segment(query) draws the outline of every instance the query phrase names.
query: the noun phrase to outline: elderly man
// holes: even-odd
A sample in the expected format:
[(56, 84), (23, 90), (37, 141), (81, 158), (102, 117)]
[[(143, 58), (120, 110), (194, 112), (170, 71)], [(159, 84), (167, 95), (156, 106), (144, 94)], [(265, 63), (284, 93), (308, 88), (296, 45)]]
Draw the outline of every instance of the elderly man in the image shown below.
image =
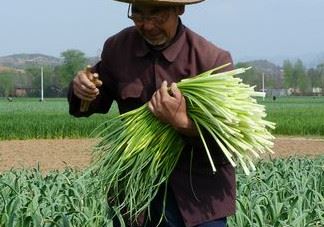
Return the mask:
[[(205, 71), (233, 61), (229, 53), (217, 47), (182, 24), (180, 17), (185, 12), (185, 5), (197, 3), (204, 0), (117, 0), (119, 1), (129, 3), (128, 17), (134, 22), (134, 26), (125, 29), (109, 38), (105, 43), (100, 61), (92, 68), (92, 72), (98, 73), (103, 85), (98, 88), (88, 78), (84, 71), (80, 71), (75, 77), (71, 84), (68, 97), (70, 108), (70, 114), (78, 117), (83, 116), (89, 116), (94, 113), (107, 113), (113, 101), (117, 102), (120, 113), (130, 111), (148, 102), (150, 111), (160, 120), (174, 127), (184, 138), (186, 145), (176, 166), (168, 182), (168, 187), (164, 218), (159, 226), (172, 226), (176, 227), (189, 226), (226, 226), (226, 217), (235, 213), (235, 171), (214, 141), (206, 134), (208, 146), (216, 163), (217, 170), (216, 175), (212, 173), (202, 142), (197, 135), (196, 129), (192, 121), (187, 115), (186, 102), (174, 83)], [(162, 214), (164, 187), (154, 199), (150, 207), (150, 217), (145, 220), (146, 226), (157, 226)], [(91, 101), (88, 111), (80, 111), (81, 100)], [(172, 95), (167, 90), (169, 85), (172, 89)], [(233, 66), (229, 66), (223, 70), (230, 70)]]

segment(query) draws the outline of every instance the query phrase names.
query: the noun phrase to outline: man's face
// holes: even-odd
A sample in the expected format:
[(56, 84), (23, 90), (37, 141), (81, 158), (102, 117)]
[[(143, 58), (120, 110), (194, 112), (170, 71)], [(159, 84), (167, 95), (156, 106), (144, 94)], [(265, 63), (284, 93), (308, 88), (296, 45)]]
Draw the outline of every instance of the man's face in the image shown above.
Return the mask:
[(131, 15), (129, 16), (134, 22), (137, 29), (143, 37), (147, 42), (154, 46), (163, 46), (168, 44), (172, 40), (176, 33), (178, 22), (178, 15), (182, 14), (181, 7), (163, 6), (154, 6), (142, 4), (133, 4), (131, 8)]

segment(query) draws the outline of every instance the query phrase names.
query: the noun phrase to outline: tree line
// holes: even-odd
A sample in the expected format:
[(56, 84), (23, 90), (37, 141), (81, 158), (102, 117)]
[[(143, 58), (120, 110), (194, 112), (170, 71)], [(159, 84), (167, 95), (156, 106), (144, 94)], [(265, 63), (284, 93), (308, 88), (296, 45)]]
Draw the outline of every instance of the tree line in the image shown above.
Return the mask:
[[(279, 72), (267, 72), (257, 67), (253, 67), (240, 77), (242, 78), (243, 82), (252, 85), (256, 86), (256, 90), (262, 90), (264, 82), (265, 89), (278, 89), (285, 90), (289, 91), (288, 94), (295, 95), (324, 95), (324, 63), (319, 64), (315, 67), (311, 68), (306, 68), (302, 60), (299, 59), (295, 61), (285, 60), (282, 67)], [(250, 67), (249, 63), (238, 63), (235, 67)], [(264, 81), (263, 81), (262, 76), (264, 76)]]
[[(57, 66), (51, 65), (42, 65), (43, 71), (43, 77), (44, 93), (45, 97), (61, 97), (66, 96), (67, 90), (70, 82), (78, 71), (85, 68), (89, 63), (84, 53), (78, 50), (70, 49), (72, 50), (67, 50), (61, 53), (61, 58), (63, 59), (63, 63)], [(41, 67), (39, 64), (31, 63), (27, 63), (24, 70), (13, 70), (0, 73), (0, 96), (4, 97), (13, 96), (40, 97), (41, 77)]]
[[(244, 74), (240, 76), (243, 82), (255, 87), (256, 90), (262, 90), (263, 82), (266, 89), (283, 89), (290, 90), (290, 94), (295, 95), (306, 95), (323, 94), (324, 90), (324, 63), (320, 64), (313, 68), (306, 68), (301, 60), (293, 62), (289, 60), (284, 60), (281, 70), (266, 70), (261, 67), (254, 66)], [(55, 66), (51, 65), (43, 65), (44, 83), (44, 93), (45, 97), (62, 97), (66, 96), (67, 90), (70, 82), (78, 71), (85, 68), (90, 63), (82, 51), (71, 49), (60, 53), (64, 63)], [(40, 74), (40, 66), (29, 63), (24, 70), (5, 72), (0, 72), (0, 96), (4, 97), (13, 96), (39, 97), (41, 84)], [(239, 62), (235, 66), (236, 68), (243, 67), (249, 67), (250, 63)]]
[(284, 83), (285, 87), (292, 89), (292, 94), (297, 94), (306, 95), (318, 93), (319, 94), (323, 94), (324, 88), (324, 63), (318, 65), (314, 68), (306, 69), (301, 60), (298, 60), (294, 63), (288, 60), (283, 62)]

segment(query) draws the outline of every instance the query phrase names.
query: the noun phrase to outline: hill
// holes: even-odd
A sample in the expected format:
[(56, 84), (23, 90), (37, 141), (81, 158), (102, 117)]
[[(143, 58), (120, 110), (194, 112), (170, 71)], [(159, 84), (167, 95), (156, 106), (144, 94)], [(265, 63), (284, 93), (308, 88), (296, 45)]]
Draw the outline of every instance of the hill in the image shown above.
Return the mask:
[(280, 74), (281, 72), (281, 67), (267, 60), (255, 60), (251, 61), (243, 62), (253, 67), (259, 72), (261, 72), (267, 74)]
[(235, 58), (235, 62), (249, 62), (254, 60), (255, 59), (266, 59), (266, 60), (275, 64), (279, 66), (282, 66), (284, 61), (288, 60), (292, 62), (296, 62), (298, 59), (302, 60), (302, 61), (304, 65), (307, 69), (312, 68), (316, 68), (317, 65), (322, 64), (324, 63), (324, 51), (318, 51), (320, 52), (312, 53), (308, 53), (297, 55), (280, 55), (280, 54), (273, 56), (241, 56), (236, 59)]
[[(32, 64), (40, 65), (44, 65), (55, 66), (62, 64), (62, 59), (60, 58), (55, 57), (42, 54), (13, 54), (15, 55), (11, 55), (0, 57), (0, 70), (5, 68), (25, 69), (28, 66)], [(87, 60), (88, 64), (93, 65), (100, 60), (99, 59), (98, 57), (88, 57)]]
[(11, 55), (0, 57), (0, 66), (4, 66), (12, 68), (24, 69), (27, 65), (35, 64), (44, 65), (53, 65), (53, 66), (61, 64), (61, 59), (51, 56), (40, 54), (14, 54), (16, 55)]
[(267, 60), (254, 60), (252, 61), (240, 62), (254, 68), (258, 75), (260, 75), (264, 74), (266, 80), (271, 81), (272, 81), (273, 84), (271, 85), (275, 88), (282, 88), (283, 84), (283, 75), (282, 68), (279, 66)]

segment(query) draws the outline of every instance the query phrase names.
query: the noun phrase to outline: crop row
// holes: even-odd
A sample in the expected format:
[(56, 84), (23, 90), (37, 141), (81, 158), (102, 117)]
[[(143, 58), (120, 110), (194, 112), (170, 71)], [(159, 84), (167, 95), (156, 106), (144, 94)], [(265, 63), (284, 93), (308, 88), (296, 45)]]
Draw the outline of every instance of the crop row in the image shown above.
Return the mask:
[(274, 132), (275, 134), (288, 135), (300, 135), (305, 136), (309, 135), (324, 136), (324, 97), (283, 97), (276, 100), (277, 101), (267, 100), (264, 102), (262, 102), (266, 107), (266, 111), (268, 115), (267, 119), (276, 123), (276, 129)]
[(1, 127), (0, 134), (0, 140), (13, 139), (49, 138), (74, 138), (89, 137), (94, 128), (106, 120), (110, 116), (117, 113), (117, 109), (114, 105), (109, 115), (97, 114), (89, 118), (76, 118), (68, 114), (68, 105), (66, 99), (48, 99), (44, 102), (40, 102), (35, 99), (17, 99), (12, 102), (0, 101), (0, 123)]
[[(74, 118), (68, 114), (68, 105), (66, 99), (48, 99), (44, 102), (39, 102), (35, 99), (15, 99), (12, 103), (0, 98), (0, 123), (1, 127), (0, 134), (0, 140), (13, 139), (48, 138), (72, 138), (89, 137), (93, 130), (110, 116), (117, 113), (117, 108), (115, 104), (108, 115), (96, 114), (89, 118)], [(258, 101), (266, 106), (267, 120), (271, 121), (276, 123), (276, 128), (272, 133), (282, 135), (299, 135), (303, 136), (307, 135), (320, 136), (324, 136), (324, 97), (295, 97), (283, 98), (279, 97), (274, 102), (271, 98), (264, 101), (260, 100)]]
[[(300, 227), (311, 226), (324, 226), (324, 155), (315, 159), (304, 159), (300, 158), (278, 159), (259, 162), (257, 166), (257, 171), (249, 176), (245, 176), (242, 170), (238, 168), (237, 181), (237, 211), (235, 216), (229, 218), (229, 225), (238, 227), (253, 226), (259, 227), (288, 226)], [(105, 199), (100, 197), (95, 193), (90, 194), (85, 183), (87, 179), (80, 177), (81, 173), (67, 168), (64, 172), (53, 171), (43, 176), (38, 167), (32, 170), (13, 170), (0, 174), (0, 226), (105, 226), (111, 226), (111, 213), (105, 203)]]

